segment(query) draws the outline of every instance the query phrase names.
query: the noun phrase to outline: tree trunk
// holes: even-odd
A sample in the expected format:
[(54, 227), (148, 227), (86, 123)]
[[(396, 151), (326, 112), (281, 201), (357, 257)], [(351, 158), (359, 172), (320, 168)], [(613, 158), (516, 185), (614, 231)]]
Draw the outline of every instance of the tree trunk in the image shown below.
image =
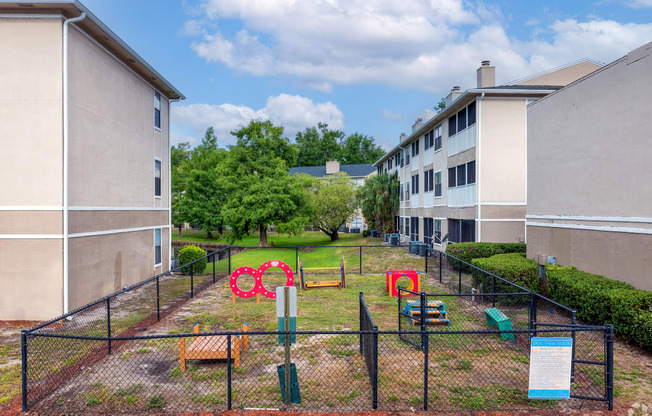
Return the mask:
[(178, 227), (178, 237), (181, 238), (182, 236), (182, 225), (181, 223)]
[(336, 229), (332, 229), (332, 232), (329, 234), (328, 234), (331, 240), (331, 241), (335, 241), (339, 239), (338, 230)]
[(267, 237), (267, 229), (265, 225), (260, 223), (259, 227), (260, 235), (259, 243), (259, 247), (266, 247), (268, 246)]
[(214, 238), (211, 231), (207, 231), (207, 237), (208, 239), (212, 239)]
[(221, 236), (223, 233), (223, 226), (221, 223), (218, 227), (218, 232)]

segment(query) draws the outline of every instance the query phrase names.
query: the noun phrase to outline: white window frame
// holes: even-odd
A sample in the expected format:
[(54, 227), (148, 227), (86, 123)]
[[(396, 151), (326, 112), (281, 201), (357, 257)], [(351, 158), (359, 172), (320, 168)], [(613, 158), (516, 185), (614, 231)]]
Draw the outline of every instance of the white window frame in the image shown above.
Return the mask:
[[(162, 228), (158, 228), (154, 229), (154, 267), (161, 267), (162, 265)], [(157, 264), (156, 259), (156, 252), (157, 248), (156, 241), (157, 233), (159, 237), (159, 245), (158, 245), (160, 252), (159, 258), (159, 262)]]
[[(443, 194), (443, 175), (442, 170), (438, 170), (440, 171), (435, 171), (433, 174), (433, 193), (435, 198), (442, 198)], [(436, 193), (436, 183), (435, 179), (438, 173), (439, 173), (440, 177), (440, 193), (438, 196)]]
[(159, 131), (161, 131), (162, 121), (162, 97), (161, 93), (155, 90), (154, 93), (154, 110), (155, 110), (154, 114), (156, 114), (156, 110), (158, 110), (159, 114), (159, 126), (156, 125), (156, 117), (154, 117), (154, 128)]
[(162, 199), (162, 159), (155, 156), (154, 161), (154, 170), (155, 168), (154, 176), (155, 180), (156, 178), (156, 163), (157, 161), (160, 165), (160, 170), (159, 168), (160, 176), (159, 180), (160, 184), (160, 190), (159, 188), (160, 195), (156, 195), (156, 185), (155, 188), (155, 199)]

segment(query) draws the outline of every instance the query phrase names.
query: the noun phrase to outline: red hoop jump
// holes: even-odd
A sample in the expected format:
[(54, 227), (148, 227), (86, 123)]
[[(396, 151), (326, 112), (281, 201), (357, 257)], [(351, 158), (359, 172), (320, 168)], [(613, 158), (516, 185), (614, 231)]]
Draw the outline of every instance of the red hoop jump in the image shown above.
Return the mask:
[[(281, 269), (285, 272), (287, 278), (285, 286), (293, 286), (294, 280), (294, 276), (290, 267), (286, 264), (280, 261), (272, 260), (264, 263), (257, 269), (246, 266), (236, 269), (232, 274), (230, 278), (230, 285), (234, 295), (243, 298), (251, 298), (258, 294), (262, 294), (264, 297), (275, 299), (276, 297), (276, 293), (268, 290), (263, 286), (262, 280), (262, 276), (266, 270), (273, 267), (277, 267)], [(248, 291), (244, 291), (239, 288), (237, 284), (237, 279), (243, 274), (248, 274), (254, 277), (255, 281), (254, 287)]]

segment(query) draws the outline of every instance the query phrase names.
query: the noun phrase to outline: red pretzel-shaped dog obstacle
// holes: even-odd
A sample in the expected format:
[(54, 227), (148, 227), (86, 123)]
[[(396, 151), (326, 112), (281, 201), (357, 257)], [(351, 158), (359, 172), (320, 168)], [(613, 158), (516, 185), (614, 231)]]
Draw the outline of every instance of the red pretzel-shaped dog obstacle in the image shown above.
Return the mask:
[[(232, 303), (235, 304), (236, 297), (247, 298), (251, 298), (255, 295), (257, 298), (257, 304), (260, 300), (260, 294), (268, 298), (276, 299), (276, 293), (268, 290), (263, 286), (262, 280), (262, 276), (267, 269), (274, 267), (279, 268), (285, 272), (287, 278), (285, 286), (293, 286), (294, 280), (294, 276), (291, 268), (286, 264), (280, 261), (275, 260), (271, 260), (264, 263), (257, 269), (246, 266), (236, 269), (232, 274), (230, 278), (230, 285), (232, 292)], [(253, 276), (255, 280), (254, 287), (248, 291), (244, 291), (238, 287), (237, 282), (238, 278), (243, 274), (247, 274)]]

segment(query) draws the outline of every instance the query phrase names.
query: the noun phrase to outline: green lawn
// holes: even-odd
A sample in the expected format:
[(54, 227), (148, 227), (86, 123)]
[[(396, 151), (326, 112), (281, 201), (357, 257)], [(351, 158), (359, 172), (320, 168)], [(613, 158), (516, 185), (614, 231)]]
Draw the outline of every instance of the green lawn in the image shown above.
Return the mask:
[[(351, 234), (339, 233), (340, 239), (334, 242), (325, 234), (321, 232), (306, 232), (300, 236), (291, 236), (271, 231), (268, 235), (268, 243), (272, 243), (276, 246), (308, 246), (335, 245), (361, 245), (378, 244), (383, 241), (377, 238), (363, 238), (361, 234)], [(172, 239), (174, 241), (216, 242), (220, 243), (227, 244), (225, 237), (220, 239), (218, 233), (213, 234), (218, 238), (208, 239), (204, 231), (183, 230), (183, 235), (180, 239), (178, 236), (178, 228), (173, 232)], [(235, 242), (234, 245), (250, 247), (257, 247), (259, 240), (258, 233), (243, 237), (243, 240)]]

